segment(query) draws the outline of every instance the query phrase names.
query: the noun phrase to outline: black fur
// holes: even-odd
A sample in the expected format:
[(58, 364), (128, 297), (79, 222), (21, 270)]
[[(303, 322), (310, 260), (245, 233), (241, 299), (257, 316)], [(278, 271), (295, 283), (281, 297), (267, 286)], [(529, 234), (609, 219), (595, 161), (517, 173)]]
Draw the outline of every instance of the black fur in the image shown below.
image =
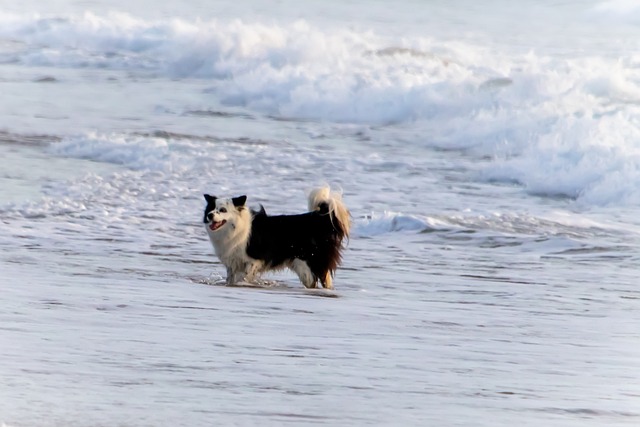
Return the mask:
[(243, 208), (245, 204), (247, 197), (246, 195), (245, 195), (237, 197), (231, 199), (235, 207), (238, 208)]
[(253, 216), (251, 233), (246, 252), (249, 257), (263, 261), (271, 268), (278, 268), (295, 259), (305, 260), (316, 280), (323, 282), (327, 272), (334, 273), (341, 260), (340, 250), (344, 234), (337, 222), (328, 211), (328, 206), (323, 203), (319, 210), (297, 215), (288, 215), (268, 216), (262, 207), (259, 212), (252, 212)]
[(207, 205), (204, 211), (203, 223), (208, 223), (207, 216), (211, 211), (215, 210), (215, 208), (217, 197), (213, 196), (211, 196), (208, 194), (204, 194), (204, 197), (207, 203)]

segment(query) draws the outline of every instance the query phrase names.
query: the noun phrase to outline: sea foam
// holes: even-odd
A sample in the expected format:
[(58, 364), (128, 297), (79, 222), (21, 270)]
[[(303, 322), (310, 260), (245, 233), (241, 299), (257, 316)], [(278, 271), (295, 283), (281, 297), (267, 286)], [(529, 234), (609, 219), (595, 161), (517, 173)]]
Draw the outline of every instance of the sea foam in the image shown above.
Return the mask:
[[(574, 198), (587, 205), (634, 204), (639, 202), (637, 137), (640, 118), (640, 57), (633, 54), (618, 58), (578, 54), (557, 58), (531, 52), (522, 55), (492, 50), (486, 46), (421, 37), (399, 39), (364, 31), (322, 28), (303, 21), (286, 24), (232, 21), (144, 20), (120, 13), (47, 17), (4, 14), (0, 14), (0, 36), (14, 41), (11, 48), (0, 49), (0, 60), (28, 65), (64, 68), (98, 68), (170, 79), (199, 79), (207, 84), (206, 95), (225, 107), (247, 110), (270, 117), (369, 127), (402, 127), (414, 136), (407, 139), (407, 151), (414, 144), (446, 150), (459, 150), (494, 161), (479, 174), (480, 179), (522, 184), (529, 193)], [(96, 138), (85, 140), (67, 141), (55, 148), (59, 153), (82, 157), (82, 150), (88, 150), (85, 156), (138, 168), (153, 168), (176, 154), (161, 141), (138, 141), (134, 144), (103, 140), (97, 150), (91, 148)], [(622, 2), (605, 2), (596, 7), (620, 11)]]

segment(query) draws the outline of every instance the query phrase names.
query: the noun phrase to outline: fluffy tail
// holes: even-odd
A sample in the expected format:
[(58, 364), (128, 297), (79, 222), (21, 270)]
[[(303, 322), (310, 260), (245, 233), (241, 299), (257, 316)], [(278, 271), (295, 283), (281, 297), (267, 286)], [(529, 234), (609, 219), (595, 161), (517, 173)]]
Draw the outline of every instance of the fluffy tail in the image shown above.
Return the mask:
[(348, 210), (342, 200), (342, 194), (337, 192), (332, 192), (329, 186), (317, 188), (311, 191), (308, 199), (309, 211), (322, 211), (326, 209), (331, 216), (332, 223), (338, 234), (340, 244), (344, 238), (349, 238), (351, 225), (351, 218)]
[(329, 289), (333, 289), (332, 278), (342, 259), (341, 252), (343, 247), (342, 243), (345, 238), (349, 238), (351, 223), (351, 218), (349, 212), (343, 202), (341, 193), (332, 192), (329, 186), (314, 189), (310, 192), (308, 201), (309, 207), (309, 211), (316, 211), (323, 215), (329, 215), (330, 220), (333, 227), (333, 243), (328, 246), (326, 256), (314, 272), (315, 277), (320, 280), (323, 287)]

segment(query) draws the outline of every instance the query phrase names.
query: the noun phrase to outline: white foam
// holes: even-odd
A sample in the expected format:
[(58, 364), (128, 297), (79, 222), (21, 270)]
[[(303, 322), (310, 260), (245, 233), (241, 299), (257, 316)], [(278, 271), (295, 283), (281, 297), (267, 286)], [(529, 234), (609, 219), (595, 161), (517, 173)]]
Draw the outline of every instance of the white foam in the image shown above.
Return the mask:
[[(0, 36), (15, 41), (20, 47), (3, 51), (4, 61), (55, 67), (98, 67), (179, 79), (199, 78), (210, 84), (206, 94), (224, 106), (245, 109), (279, 118), (303, 119), (365, 127), (366, 132), (381, 125), (404, 125), (413, 134), (408, 143), (460, 151), (495, 160), (479, 173), (486, 180), (522, 183), (530, 193), (576, 198), (586, 205), (633, 204), (639, 201), (637, 137), (640, 118), (640, 57), (630, 54), (621, 58), (583, 55), (554, 58), (531, 52), (525, 55), (504, 53), (485, 46), (420, 37), (402, 39), (353, 30), (329, 30), (301, 21), (290, 24), (270, 24), (235, 21), (189, 21), (182, 19), (147, 20), (120, 13), (48, 17), (0, 14)], [(138, 169), (168, 168), (177, 155), (164, 139), (79, 138), (58, 144), (53, 150), (58, 154), (110, 162)], [(630, 3), (606, 2), (597, 7), (624, 12)], [(180, 110), (182, 106), (167, 105), (167, 111)]]
[(357, 236), (364, 237), (371, 237), (391, 232), (418, 231), (423, 231), (432, 230), (436, 227), (442, 224), (438, 221), (431, 218), (386, 211), (381, 214), (373, 213), (366, 217), (355, 221), (355, 232)]
[(65, 139), (58, 143), (54, 144), (50, 147), (50, 152), (57, 155), (91, 160), (122, 165), (137, 169), (156, 169), (165, 167), (170, 157), (170, 149), (166, 140), (158, 138), (128, 138), (123, 135), (111, 134), (112, 135), (90, 133), (86, 135), (82, 135)]
[(597, 118), (591, 117), (567, 120), (556, 124), (550, 132), (531, 142), (530, 146), (519, 156), (499, 162), (483, 173), (490, 179), (510, 181), (514, 179), (523, 184), (530, 193), (574, 198), (587, 205), (636, 204), (640, 203), (640, 149), (633, 143), (640, 138), (640, 131), (629, 123), (633, 120), (628, 115), (620, 113), (609, 116)]
[(501, 70), (485, 66), (475, 67), (474, 62), (487, 53), (484, 48), (455, 45), (447, 47), (424, 37), (407, 41), (381, 37), (369, 32), (317, 28), (303, 21), (282, 25), (228, 21), (143, 20), (119, 12), (101, 16), (88, 12), (83, 15), (48, 17), (0, 14), (0, 35), (22, 44), (23, 48), (5, 52), (4, 61), (36, 66), (94, 68), (147, 72), (171, 78), (199, 78), (212, 80), (211, 93), (228, 105), (242, 106), (268, 114), (286, 117), (344, 122), (379, 123), (399, 122), (437, 115), (473, 101), (470, 97), (479, 85), (490, 79), (503, 76)]

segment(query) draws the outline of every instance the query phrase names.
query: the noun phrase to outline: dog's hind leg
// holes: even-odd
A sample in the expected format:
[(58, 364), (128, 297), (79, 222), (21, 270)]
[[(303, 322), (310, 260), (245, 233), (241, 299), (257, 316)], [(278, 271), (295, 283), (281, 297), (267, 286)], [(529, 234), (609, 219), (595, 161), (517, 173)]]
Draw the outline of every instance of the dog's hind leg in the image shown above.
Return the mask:
[(262, 263), (258, 261), (256, 261), (247, 265), (246, 271), (246, 275), (245, 280), (249, 282), (253, 282), (257, 277), (260, 273), (262, 269)]
[(305, 261), (298, 259), (294, 259), (291, 265), (292, 270), (297, 274), (299, 278), (303, 285), (307, 288), (315, 288), (317, 280), (309, 267)]
[(327, 270), (324, 276), (325, 277), (321, 277), (320, 280), (324, 288), (329, 289), (333, 289), (332, 278), (331, 272)]

